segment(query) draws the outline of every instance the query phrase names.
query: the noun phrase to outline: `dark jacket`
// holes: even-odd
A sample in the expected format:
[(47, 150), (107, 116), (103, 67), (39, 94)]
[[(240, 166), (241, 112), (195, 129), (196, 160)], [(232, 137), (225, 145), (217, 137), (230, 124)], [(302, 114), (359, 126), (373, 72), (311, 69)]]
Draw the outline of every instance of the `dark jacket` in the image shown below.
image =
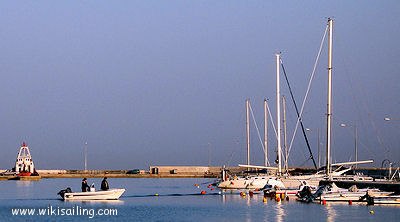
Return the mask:
[(109, 189), (109, 185), (106, 179), (103, 179), (101, 185), (101, 190), (108, 190)]
[(82, 192), (87, 192), (90, 188), (88, 184), (87, 185), (87, 181), (82, 181), (82, 187), (81, 185)]

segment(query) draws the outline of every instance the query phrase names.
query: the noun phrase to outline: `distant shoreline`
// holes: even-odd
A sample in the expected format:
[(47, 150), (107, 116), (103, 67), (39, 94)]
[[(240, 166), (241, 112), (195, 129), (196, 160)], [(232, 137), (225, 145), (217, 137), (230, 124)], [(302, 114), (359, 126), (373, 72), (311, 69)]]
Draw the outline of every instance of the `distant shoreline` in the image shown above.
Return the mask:
[[(17, 175), (6, 175), (0, 176), (0, 180), (37, 180), (51, 178), (101, 178), (105, 177), (112, 178), (220, 178), (222, 167), (217, 167), (209, 166), (211, 167), (199, 166), (151, 166), (149, 171), (141, 170), (137, 169), (133, 170), (37, 170), (39, 176), (18, 177)], [(386, 177), (388, 171), (386, 168), (360, 168), (356, 171), (378, 178)], [(243, 168), (235, 167), (227, 167), (230, 173), (239, 175), (243, 173)], [(296, 172), (305, 173), (311, 169), (309, 168), (296, 168)]]
[(3, 180), (35, 180), (46, 179), (69, 178), (101, 178), (105, 177), (112, 178), (217, 178), (217, 176), (212, 174), (210, 175), (201, 175), (191, 174), (193, 175), (185, 174), (108, 174), (104, 173), (94, 174), (70, 174), (64, 173), (66, 174), (48, 174), (37, 176), (28, 176), (24, 177), (12, 176), (0, 176), (0, 181)]

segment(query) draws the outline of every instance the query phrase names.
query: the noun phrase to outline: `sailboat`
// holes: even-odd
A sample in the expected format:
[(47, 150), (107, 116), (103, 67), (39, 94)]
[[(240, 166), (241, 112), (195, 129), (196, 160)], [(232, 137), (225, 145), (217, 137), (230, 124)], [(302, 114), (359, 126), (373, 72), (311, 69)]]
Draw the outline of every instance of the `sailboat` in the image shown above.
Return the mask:
[[(323, 179), (320, 184), (328, 184), (333, 182), (340, 187), (344, 188), (348, 188), (355, 185), (359, 188), (379, 188), (380, 190), (394, 192), (400, 192), (400, 182), (385, 180), (387, 181), (377, 181), (370, 177), (360, 175), (340, 176), (334, 176), (331, 172), (331, 167), (335, 165), (331, 163), (331, 159), (330, 155), (331, 151), (331, 130), (332, 108), (332, 33), (333, 21), (330, 17), (328, 20), (329, 33), (328, 56), (328, 92), (327, 115), (327, 129), (326, 158), (326, 174), (327, 176), (324, 181)], [(349, 164), (367, 163), (373, 161), (356, 161)]]
[[(238, 177), (239, 176), (231, 176), (227, 175), (227, 172), (223, 168), (222, 175), (222, 181), (218, 184), (218, 188), (226, 190), (228, 189), (233, 190), (231, 189), (240, 190), (244, 189), (249, 190), (254, 190), (256, 191), (261, 190), (267, 187), (274, 187), (283, 188), (285, 187), (281, 180), (274, 175), (266, 174), (247, 175)], [(246, 99), (246, 127), (247, 149), (247, 164), (243, 166), (239, 165), (241, 167), (249, 169), (254, 167), (250, 164), (250, 140), (249, 117), (249, 113), (250, 101)], [(276, 170), (276, 167), (272, 167), (264, 166), (263, 169)], [(267, 165), (267, 156), (265, 156), (265, 165)], [(265, 155), (267, 155), (266, 152), (265, 150)], [(266, 101), (263, 102), (266, 104)], [(266, 119), (265, 122), (266, 125)]]
[(328, 30), (328, 82), (327, 105), (327, 112), (326, 117), (327, 124), (326, 137), (327, 138), (326, 145), (326, 168), (325, 173), (319, 173), (307, 176), (289, 176), (282, 179), (286, 186), (294, 180), (300, 179), (307, 179), (303, 177), (308, 177), (307, 180), (310, 184), (317, 185), (322, 181), (336, 182), (341, 181), (364, 181), (373, 181), (373, 178), (368, 176), (362, 175), (345, 175), (343, 174), (351, 169), (346, 169), (339, 171), (332, 171), (332, 167), (339, 166), (338, 169), (344, 166), (357, 164), (372, 163), (372, 160), (339, 163), (331, 164), (331, 133), (332, 111), (332, 54), (333, 24), (333, 20), (329, 17), (327, 26)]
[[(276, 97), (277, 107), (277, 151), (278, 155), (276, 172), (277, 179), (281, 180), (286, 188), (290, 188), (297, 187), (305, 182), (312, 186), (318, 186), (321, 181), (372, 181), (374, 178), (361, 175), (353, 175), (347, 176), (343, 174), (351, 169), (341, 169), (342, 166), (357, 164), (368, 163), (374, 162), (372, 160), (338, 163), (332, 164), (330, 160), (331, 146), (331, 129), (332, 107), (332, 52), (333, 20), (329, 18), (327, 27), (329, 31), (328, 34), (328, 84), (327, 119), (327, 131), (326, 154), (326, 168), (325, 172), (319, 172), (315, 174), (294, 176), (282, 173), (282, 150), (280, 134), (281, 129), (280, 124), (280, 85), (279, 78), (280, 72), (279, 68), (281, 63), (280, 54), (276, 54), (276, 67), (277, 89)], [(238, 166), (262, 169), (270, 169), (270, 167), (245, 165), (240, 165)], [(334, 171), (331, 168), (337, 166), (339, 167)]]

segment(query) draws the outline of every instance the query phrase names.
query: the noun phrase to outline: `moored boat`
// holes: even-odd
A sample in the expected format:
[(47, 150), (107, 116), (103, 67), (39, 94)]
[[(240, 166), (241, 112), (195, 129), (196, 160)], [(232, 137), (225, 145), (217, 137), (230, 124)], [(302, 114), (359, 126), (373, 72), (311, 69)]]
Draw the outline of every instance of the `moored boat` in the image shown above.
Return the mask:
[(368, 205), (383, 204), (395, 204), (400, 205), (400, 196), (398, 195), (394, 196), (390, 196), (376, 197), (371, 197), (366, 199)]
[(238, 177), (234, 177), (230, 179), (223, 181), (218, 184), (218, 188), (223, 189), (243, 189), (258, 190), (262, 190), (266, 185), (270, 185), (273, 187), (278, 186), (276, 187), (284, 188), (283, 182), (279, 180), (279, 179), (271, 177), (267, 175), (263, 176), (259, 175), (261, 176), (254, 176)]
[(381, 198), (388, 197), (394, 193), (382, 191), (378, 189), (359, 189), (355, 186), (353, 186), (349, 189), (345, 189), (337, 187), (334, 182), (331, 184), (326, 184), (319, 187), (315, 193), (311, 193), (310, 191), (304, 190), (298, 193), (298, 201), (305, 202), (305, 203), (316, 202), (320, 203), (321, 202), (365, 202), (369, 203), (373, 198)]

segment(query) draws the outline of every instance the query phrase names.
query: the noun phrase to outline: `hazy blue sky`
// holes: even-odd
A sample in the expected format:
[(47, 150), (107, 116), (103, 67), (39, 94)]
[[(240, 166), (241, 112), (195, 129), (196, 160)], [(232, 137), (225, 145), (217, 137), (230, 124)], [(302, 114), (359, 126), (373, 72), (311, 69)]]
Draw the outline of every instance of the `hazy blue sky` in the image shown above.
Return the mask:
[[(20, 145), (24, 140), (29, 144), (37, 169), (83, 169), (83, 143), (88, 142), (88, 169), (119, 169), (146, 168), (150, 165), (207, 165), (210, 159), (212, 165), (234, 165), (245, 162), (245, 99), (250, 98), (259, 126), (263, 124), (263, 99), (268, 98), (275, 119), (275, 53), (280, 51), (298, 103), (302, 101), (328, 17), (334, 17), (333, 126), (333, 161), (345, 161), (354, 159), (354, 139), (353, 128), (341, 128), (339, 123), (356, 124), (359, 132), (359, 159), (374, 159), (377, 167), (386, 158), (400, 163), (400, 105), (399, 101), (400, 85), (400, 5), (399, 1), (164, 1), (7, 1), (0, 4), (0, 169), (12, 168)], [(321, 130), (321, 141), (325, 147), (326, 79), (327, 50), (325, 46), (304, 114), (304, 124), (313, 131), (308, 132), (313, 151), (317, 152), (317, 129)], [(303, 165), (307, 158), (304, 140), (298, 136), (293, 146), (290, 165)], [(255, 164), (263, 164), (263, 153), (253, 124), (251, 142), (251, 161)], [(292, 135), (296, 116), (292, 105), (288, 104), (288, 132)], [(270, 134), (270, 161), (274, 161), (275, 138)], [(287, 90), (282, 81), (282, 91), (288, 97)], [(393, 120), (385, 123), (384, 116), (390, 116)], [(304, 164), (312, 166), (310, 160)]]

